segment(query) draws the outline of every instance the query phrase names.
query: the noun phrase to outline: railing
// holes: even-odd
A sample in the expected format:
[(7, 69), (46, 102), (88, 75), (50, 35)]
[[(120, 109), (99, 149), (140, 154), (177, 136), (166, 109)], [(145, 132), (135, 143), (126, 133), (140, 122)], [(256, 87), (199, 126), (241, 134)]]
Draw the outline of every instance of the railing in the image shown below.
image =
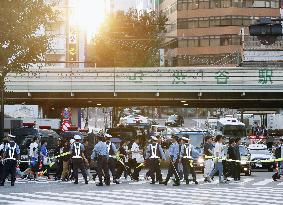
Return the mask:
[(233, 67), (219, 68), (215, 67), (207, 68), (177, 67), (151, 67), (147, 68), (87, 68), (57, 69), (51, 68), (35, 69), (31, 69), (29, 73), (17, 74), (10, 74), (6, 79), (6, 87), (8, 91), (19, 92), (115, 92), (206, 92), (282, 92), (283, 88), (283, 68), (247, 68)]

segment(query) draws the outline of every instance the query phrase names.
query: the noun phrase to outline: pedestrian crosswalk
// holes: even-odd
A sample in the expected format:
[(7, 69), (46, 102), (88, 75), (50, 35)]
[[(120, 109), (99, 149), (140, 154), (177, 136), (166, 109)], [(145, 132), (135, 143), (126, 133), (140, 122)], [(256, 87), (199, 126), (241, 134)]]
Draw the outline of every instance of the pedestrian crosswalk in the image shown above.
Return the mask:
[[(265, 179), (264, 178), (258, 179), (255, 177), (242, 177), (240, 181), (235, 181), (231, 179), (227, 184), (234, 185), (239, 185), (244, 186), (242, 185), (257, 186), (265, 186), (269, 185), (283, 187), (283, 182), (279, 180), (277, 181), (279, 182), (274, 182), (271, 178)], [(45, 178), (38, 178), (37, 180), (19, 179), (17, 179), (16, 184), (45, 184), (69, 184), (73, 183), (73, 181), (49, 180)], [(128, 178), (126, 180), (123, 176), (120, 180), (120, 183), (125, 184), (133, 185), (137, 185), (146, 184), (151, 182), (150, 179), (146, 180), (143, 175), (140, 175), (140, 180), (136, 182), (132, 181)], [(199, 186), (210, 186), (218, 184), (218, 177), (215, 177), (213, 181), (210, 182), (212, 183), (206, 183), (204, 182), (204, 178), (198, 178), (197, 181), (199, 182)], [(89, 184), (93, 184), (98, 183), (98, 179), (96, 179), (96, 181), (91, 180), (90, 179)], [(84, 183), (84, 180), (81, 176), (79, 179), (79, 183)], [(181, 181), (181, 184), (185, 184), (185, 181)], [(110, 183), (113, 184), (114, 186), (114, 183)], [(194, 184), (193, 181), (192, 184)]]
[(283, 188), (261, 187), (255, 188), (239, 187), (227, 188), (227, 186), (221, 187), (210, 187), (192, 186), (181, 189), (174, 187), (166, 187), (162, 189), (152, 188), (122, 189), (114, 189), (110, 190), (106, 189), (97, 189), (89, 191), (75, 191), (53, 192), (48, 191), (44, 192), (43, 191), (31, 193), (18, 193), (0, 194), (0, 204), (19, 205), (27, 204), (32, 205), (45, 203), (49, 205), (90, 204), (90, 205), (113, 204), (119, 204), (124, 205), (128, 204), (135, 205), (150, 205), (154, 204), (165, 205), (172, 205), (189, 204), (196, 205), (200, 204), (221, 205), (227, 204), (240, 205), (247, 204), (252, 205), (265, 204), (282, 205), (281, 199)]

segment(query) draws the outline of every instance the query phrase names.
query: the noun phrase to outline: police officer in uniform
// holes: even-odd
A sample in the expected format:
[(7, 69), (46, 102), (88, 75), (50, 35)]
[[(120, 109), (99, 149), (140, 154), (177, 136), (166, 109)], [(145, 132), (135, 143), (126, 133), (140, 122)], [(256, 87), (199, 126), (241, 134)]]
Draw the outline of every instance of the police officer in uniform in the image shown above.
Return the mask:
[(4, 162), (4, 171), (0, 181), (0, 186), (4, 186), (5, 180), (8, 176), (10, 173), (11, 177), (11, 186), (14, 186), (14, 184), (16, 180), (16, 172), (17, 160), (19, 159), (20, 151), (19, 147), (14, 140), (15, 138), (15, 136), (9, 134), (10, 142), (5, 145), (4, 150), (3, 156)]
[(192, 153), (194, 148), (193, 145), (190, 144), (190, 139), (186, 137), (182, 137), (181, 142), (182, 144), (180, 154), (180, 160), (182, 164), (183, 168), (184, 176), (184, 178), (186, 182), (186, 184), (189, 184), (189, 180), (188, 175), (189, 177), (189, 171), (192, 173), (193, 181), (195, 184), (199, 184), (198, 183), (196, 179), (196, 175), (195, 170), (193, 166), (193, 162)]
[(93, 152), (91, 156), (91, 159), (97, 161), (97, 172), (99, 179), (99, 183), (95, 185), (98, 186), (103, 186), (103, 181), (102, 183), (103, 177), (103, 172), (104, 174), (104, 180), (106, 185), (109, 186), (110, 184), (110, 180), (108, 164), (108, 156), (109, 158), (108, 152), (108, 148), (105, 142), (103, 142), (104, 138), (100, 135), (99, 134), (97, 143), (94, 147)]
[(85, 153), (83, 153), (85, 149), (83, 144), (81, 142), (80, 144), (81, 136), (77, 135), (74, 136), (75, 141), (71, 147), (72, 158), (73, 166), (73, 173), (75, 180), (74, 184), (78, 184), (78, 169), (80, 169), (85, 181), (85, 184), (88, 184), (87, 176), (83, 160), (84, 154)]
[(116, 168), (117, 162), (116, 157), (117, 149), (115, 145), (111, 141), (112, 136), (109, 134), (105, 134), (107, 148), (109, 157), (108, 160), (108, 166), (110, 171), (111, 171), (113, 179), (113, 183), (119, 184), (119, 181), (117, 179)]
[(158, 142), (158, 138), (154, 136), (151, 137), (151, 138), (153, 142), (148, 145), (146, 150), (146, 154), (145, 158), (148, 159), (149, 159), (149, 170), (152, 181), (150, 184), (155, 184), (155, 172), (156, 174), (156, 179), (160, 182), (158, 183), (162, 183), (162, 177), (160, 167), (160, 159), (166, 160), (166, 158), (164, 152), (162, 148)]
[(170, 162), (168, 170), (168, 173), (165, 181), (160, 184), (168, 185), (167, 184), (170, 178), (174, 173), (175, 179), (175, 184), (174, 182), (173, 186), (179, 186), (180, 184), (180, 178), (178, 172), (178, 168), (179, 150), (179, 145), (177, 139), (178, 141), (178, 136), (174, 135), (172, 136), (173, 142), (169, 148), (169, 154)]

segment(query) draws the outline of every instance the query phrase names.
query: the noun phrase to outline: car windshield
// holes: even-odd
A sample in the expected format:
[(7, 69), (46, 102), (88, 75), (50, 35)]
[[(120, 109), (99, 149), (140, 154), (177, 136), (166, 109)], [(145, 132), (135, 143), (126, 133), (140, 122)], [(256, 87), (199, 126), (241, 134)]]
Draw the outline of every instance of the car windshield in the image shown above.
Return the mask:
[(177, 118), (178, 117), (173, 115), (168, 117), (168, 121), (175, 121)]
[(240, 155), (244, 155), (242, 156), (248, 155), (248, 149), (244, 146), (239, 146)]
[(226, 136), (229, 135), (227, 136), (232, 136), (236, 137), (236, 136), (240, 137), (242, 136), (246, 136), (246, 130), (244, 126), (240, 125), (226, 125), (224, 126), (224, 130), (223, 134)]
[(251, 149), (250, 152), (252, 154), (259, 154), (270, 155), (271, 154), (269, 150), (265, 149)]
[(191, 142), (191, 144), (195, 146), (196, 147), (201, 147), (203, 143), (204, 137), (205, 136), (204, 133), (200, 132), (192, 133), (182, 133), (182, 132), (178, 135), (181, 137), (186, 137), (190, 138)]

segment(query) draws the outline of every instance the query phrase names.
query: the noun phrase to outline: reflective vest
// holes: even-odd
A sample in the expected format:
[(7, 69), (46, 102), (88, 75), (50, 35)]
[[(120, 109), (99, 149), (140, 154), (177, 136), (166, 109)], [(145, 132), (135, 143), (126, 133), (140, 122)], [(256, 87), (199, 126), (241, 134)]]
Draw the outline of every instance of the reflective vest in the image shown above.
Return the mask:
[(157, 153), (158, 148), (158, 144), (156, 143), (155, 145), (151, 144), (150, 147), (151, 151), (151, 155), (150, 158), (153, 159), (159, 159), (160, 158)]
[(9, 143), (7, 144), (8, 148), (6, 151), (6, 155), (5, 159), (17, 160), (16, 159), (16, 154), (15, 152), (17, 145), (15, 142), (13, 147), (12, 145), (11, 147), (11, 143)]
[(73, 146), (73, 157), (71, 158), (82, 158), (81, 153), (81, 143), (74, 143)]
[(192, 148), (191, 150), (191, 144), (187, 145), (187, 144), (182, 145), (184, 146), (184, 149), (183, 158), (192, 158), (191, 155)]

